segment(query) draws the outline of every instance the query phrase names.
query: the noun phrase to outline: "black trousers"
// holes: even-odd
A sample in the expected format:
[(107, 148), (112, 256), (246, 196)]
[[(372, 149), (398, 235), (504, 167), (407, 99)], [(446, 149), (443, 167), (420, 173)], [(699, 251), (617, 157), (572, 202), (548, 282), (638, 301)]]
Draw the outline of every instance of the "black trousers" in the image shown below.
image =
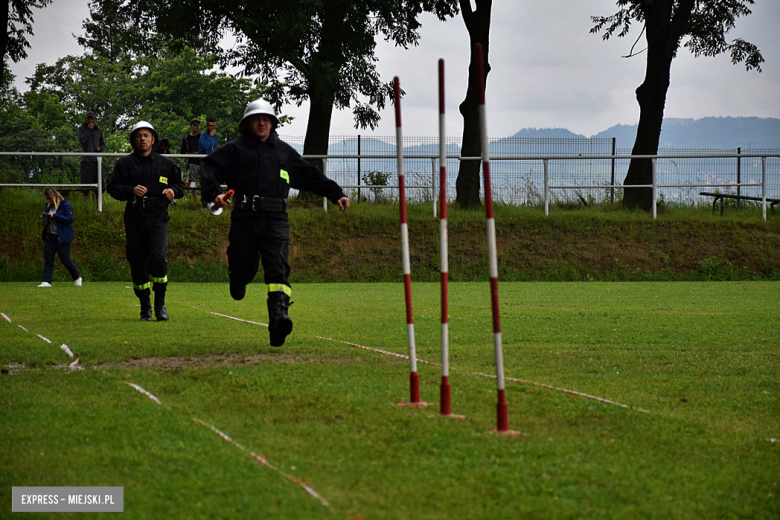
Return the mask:
[(50, 283), (52, 282), (53, 271), (54, 267), (55, 254), (59, 256), (61, 261), (70, 274), (73, 280), (77, 280), (80, 276), (77, 267), (70, 257), (72, 242), (62, 243), (59, 242), (58, 235), (46, 233), (43, 245), (44, 259), (44, 281)]
[(125, 213), (124, 218), (126, 233), (126, 251), (127, 259), (130, 265), (133, 287), (136, 291), (150, 289), (153, 285), (155, 291), (165, 291), (167, 284), (167, 262), (166, 257), (168, 249), (167, 236), (169, 217), (166, 213), (158, 217), (150, 218), (133, 216)]
[[(98, 166), (97, 162), (88, 162), (82, 161), (80, 165), (80, 183), (85, 184), (93, 184), (98, 182)], [(88, 189), (82, 190), (82, 193), (86, 196), (92, 191)], [(105, 182), (102, 187), (105, 191)]]
[(286, 213), (282, 213), (279, 218), (271, 218), (260, 216), (234, 219), (231, 224), (227, 253), (231, 286), (245, 286), (252, 281), (258, 270), (261, 260), (264, 272), (264, 281), (269, 287), (269, 292), (279, 292), (280, 288), (289, 295), (290, 287), (288, 280), (290, 269), (288, 262), (289, 256), (289, 224)]

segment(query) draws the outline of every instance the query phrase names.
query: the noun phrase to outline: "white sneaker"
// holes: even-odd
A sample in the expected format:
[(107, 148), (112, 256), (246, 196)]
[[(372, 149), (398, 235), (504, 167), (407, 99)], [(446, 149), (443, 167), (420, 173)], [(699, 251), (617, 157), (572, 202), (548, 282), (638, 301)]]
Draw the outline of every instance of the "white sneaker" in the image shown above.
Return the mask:
[(38, 287), (51, 287), (52, 285), (48, 282), (43, 281)]
[(81, 287), (83, 282), (82, 277), (79, 277), (78, 279), (74, 281), (74, 285), (77, 287)]

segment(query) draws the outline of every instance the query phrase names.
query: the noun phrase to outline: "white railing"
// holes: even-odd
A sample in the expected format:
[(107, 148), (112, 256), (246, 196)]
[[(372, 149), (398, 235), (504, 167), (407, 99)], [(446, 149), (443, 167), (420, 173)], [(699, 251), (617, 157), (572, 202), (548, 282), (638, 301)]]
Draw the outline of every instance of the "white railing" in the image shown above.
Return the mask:
[[(658, 188), (724, 187), (761, 187), (762, 216), (766, 221), (767, 191), (767, 178), (766, 161), (768, 157), (780, 158), (780, 154), (675, 154), (673, 155), (622, 155), (534, 156), (503, 156), (491, 157), (491, 161), (542, 161), (544, 166), (544, 203), (545, 215), (549, 216), (550, 190), (581, 189), (595, 189), (652, 188), (652, 211), (653, 219), (657, 219)], [(658, 184), (657, 179), (657, 159), (700, 159), (714, 159), (737, 158), (735, 159), (760, 158), (762, 163), (760, 183), (714, 183)], [(580, 185), (569, 186), (565, 185), (550, 185), (549, 161), (596, 160), (614, 160), (616, 159), (650, 159), (652, 164), (652, 180), (650, 184), (624, 185), (620, 184)], [(431, 185), (405, 186), (409, 188), (427, 188), (432, 189), (433, 213), (436, 217), (438, 191), (436, 187), (438, 169), (437, 164), (438, 156), (407, 154), (403, 157), (410, 159), (432, 159)], [(337, 155), (320, 155), (304, 156), (304, 158), (331, 159), (356, 159), (357, 155)], [(458, 155), (447, 155), (446, 158), (464, 161), (481, 161), (482, 157), (465, 157)], [(396, 155), (360, 155), (360, 159), (393, 159)], [(342, 188), (398, 188), (390, 185), (374, 186), (360, 185), (346, 186)]]
[[(90, 188), (95, 188), (97, 191), (98, 211), (102, 213), (102, 198), (103, 186), (102, 163), (103, 157), (126, 157), (129, 153), (97, 153), (75, 152), (0, 152), (0, 156), (25, 156), (48, 157), (67, 157), (71, 156), (86, 157), (96, 157), (98, 166), (97, 177), (97, 183), (92, 184), (70, 183), (0, 183), (0, 187), (36, 187), (44, 185), (49, 187)], [(182, 154), (166, 154), (166, 157), (183, 158), (197, 158), (206, 157), (206, 155)]]
[[(767, 193), (767, 158), (780, 158), (780, 154), (761, 154), (642, 155), (634, 155), (520, 156), (504, 156), (492, 157), (490, 161), (542, 161), (544, 166), (544, 203), (545, 215), (549, 215), (550, 191), (570, 189), (597, 189), (652, 188), (652, 211), (653, 219), (657, 218), (658, 188), (727, 187), (761, 187), (761, 198), (762, 216), (766, 221)], [(715, 184), (711, 183), (661, 184), (657, 182), (657, 159), (725, 159), (728, 158), (742, 159), (751, 158), (761, 158), (761, 183), (729, 183)], [(579, 185), (573, 186), (550, 184), (550, 161), (593, 160), (614, 160), (650, 159), (652, 164), (652, 180), (650, 184), (625, 185), (621, 184)], [(47, 183), (46, 186), (85, 188), (95, 188), (102, 195), (102, 157), (122, 157), (128, 155), (123, 153), (32, 152), (0, 152), (0, 156), (41, 156), (45, 157), (80, 156), (90, 156), (97, 157), (98, 167), (98, 182), (94, 184), (60, 183)], [(431, 159), (431, 184), (412, 185), (405, 188), (431, 189), (434, 217), (436, 214), (438, 189), (436, 189), (438, 169), (437, 165), (438, 155), (403, 154), (406, 159)], [(333, 154), (331, 155), (304, 155), (303, 159), (323, 159), (323, 169), (327, 170), (327, 159), (393, 159), (398, 156), (385, 154), (377, 155)], [(342, 188), (372, 188), (391, 189), (399, 187), (392, 185), (343, 185)], [(34, 183), (0, 183), (0, 187), (34, 187), (43, 185)], [(458, 155), (447, 155), (445, 159), (452, 159), (462, 161), (481, 161), (482, 157), (465, 157)], [(184, 154), (165, 154), (169, 158), (202, 158), (206, 155)], [(98, 196), (98, 210), (102, 212), (102, 196)], [(327, 212), (327, 199), (324, 199), (324, 208)]]

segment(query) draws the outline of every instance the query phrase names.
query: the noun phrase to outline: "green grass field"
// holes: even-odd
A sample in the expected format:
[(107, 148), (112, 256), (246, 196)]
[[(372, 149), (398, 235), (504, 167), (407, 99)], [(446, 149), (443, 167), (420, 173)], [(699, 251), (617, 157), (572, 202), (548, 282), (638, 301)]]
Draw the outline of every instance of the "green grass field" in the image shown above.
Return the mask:
[[(0, 458), (0, 518), (25, 517), (11, 512), (11, 486), (124, 486), (124, 518), (368, 518), (780, 518), (780, 441), (780, 383), (780, 282), (600, 283), (500, 283), (505, 376), (586, 393), (642, 409), (644, 413), (528, 384), (507, 381), (510, 426), (519, 436), (495, 436), (496, 381), (474, 374), (494, 372), (488, 283), (450, 284), (450, 336), (453, 413), (466, 415), (466, 420), (437, 418), (440, 367), (419, 364), (425, 410), (391, 406), (408, 398), (409, 365), (406, 360), (351, 346), (344, 342), (405, 354), (407, 345), (402, 284), (296, 284), (293, 289), (295, 331), (283, 348), (270, 348), (265, 326), (223, 318), (218, 313), (256, 322), (266, 322), (263, 285), (252, 285), (241, 303), (230, 300), (226, 284), (171, 284), (168, 295), (169, 323), (140, 323), (138, 302), (126, 283), (58, 283), (48, 291), (29, 283), (0, 283), (0, 310), (12, 320), (0, 319)], [(440, 362), (439, 284), (413, 284), (418, 358)], [(59, 346), (65, 342), (79, 359), (80, 372), (62, 368), (72, 361)], [(127, 384), (131, 381), (158, 397), (160, 405)], [(330, 506), (296, 485), (296, 480), (311, 486)], [(219, 429), (241, 446), (226, 441), (206, 425)], [(249, 452), (263, 456), (275, 469), (260, 464)], [(51, 518), (81, 517), (59, 513)]]

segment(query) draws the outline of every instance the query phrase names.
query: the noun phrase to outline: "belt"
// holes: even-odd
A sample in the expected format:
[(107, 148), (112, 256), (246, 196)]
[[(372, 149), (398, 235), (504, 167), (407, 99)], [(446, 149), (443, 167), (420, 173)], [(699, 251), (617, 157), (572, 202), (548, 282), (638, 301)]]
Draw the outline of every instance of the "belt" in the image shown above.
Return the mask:
[(171, 202), (165, 197), (150, 197), (144, 196), (142, 197), (134, 196), (132, 200), (129, 202), (132, 207), (145, 209), (155, 207), (168, 206)]
[(254, 195), (251, 200), (247, 200), (245, 195), (243, 201), (235, 201), (234, 204), (235, 208), (255, 211), (284, 212), (287, 208), (287, 200), (281, 198), (263, 197), (258, 195)]

